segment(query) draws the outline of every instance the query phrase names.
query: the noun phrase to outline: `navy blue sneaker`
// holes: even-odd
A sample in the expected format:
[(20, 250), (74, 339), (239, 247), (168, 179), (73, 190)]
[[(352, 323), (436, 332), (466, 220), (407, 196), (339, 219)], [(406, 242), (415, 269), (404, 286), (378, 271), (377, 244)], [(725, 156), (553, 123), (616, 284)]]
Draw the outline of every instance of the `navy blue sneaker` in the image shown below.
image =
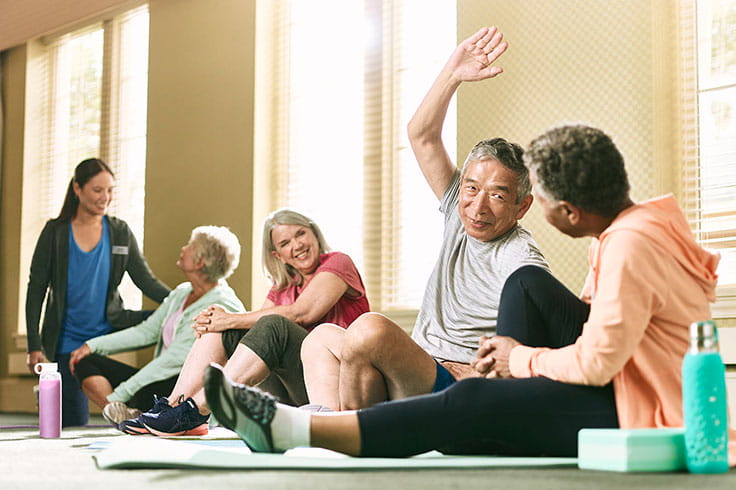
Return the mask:
[(223, 426), (237, 433), (252, 450), (260, 452), (275, 452), (271, 431), (271, 423), (276, 411), (276, 398), (255, 388), (232, 382), (225, 374), (219, 365), (213, 363), (205, 369), (204, 384), (205, 395), (210, 409), (216, 420)]
[(195, 402), (191, 397), (184, 400), (182, 395), (177, 406), (166, 409), (158, 413), (154, 413), (148, 412), (139, 416), (138, 420), (153, 434), (159, 436), (204, 435), (208, 434), (208, 427), (209, 415), (201, 415)]
[[(118, 430), (130, 435), (137, 435), (150, 434), (150, 432), (139, 419), (141, 413), (138, 417), (124, 420), (117, 425)], [(164, 411), (172, 408), (168, 402), (167, 398), (154, 395), (154, 406), (145, 414), (158, 414)]]

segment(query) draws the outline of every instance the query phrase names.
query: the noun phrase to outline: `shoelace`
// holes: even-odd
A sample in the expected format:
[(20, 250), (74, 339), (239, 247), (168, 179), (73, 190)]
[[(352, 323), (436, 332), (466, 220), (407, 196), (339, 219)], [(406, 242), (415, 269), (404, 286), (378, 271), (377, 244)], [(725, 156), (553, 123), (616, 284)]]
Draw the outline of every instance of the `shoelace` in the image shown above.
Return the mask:
[(159, 413), (164, 410), (170, 408), (170, 405), (166, 397), (160, 397), (160, 398), (156, 395), (154, 395), (154, 404), (153, 408), (148, 413)]
[(235, 391), (234, 397), (247, 408), (250, 413), (250, 417), (260, 424), (269, 424), (275, 415), (276, 407), (276, 399), (268, 393), (252, 391), (244, 387)]

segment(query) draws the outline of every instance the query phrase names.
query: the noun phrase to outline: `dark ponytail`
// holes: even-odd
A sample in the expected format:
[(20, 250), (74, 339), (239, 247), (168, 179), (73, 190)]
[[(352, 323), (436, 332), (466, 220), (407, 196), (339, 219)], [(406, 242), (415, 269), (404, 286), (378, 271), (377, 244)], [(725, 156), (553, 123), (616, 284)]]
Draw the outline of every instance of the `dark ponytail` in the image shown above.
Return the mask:
[(88, 181), (103, 171), (108, 173), (114, 177), (114, 174), (108, 165), (100, 159), (94, 158), (90, 158), (79, 163), (75, 169), (74, 175), (70, 181), (68, 187), (64, 202), (57, 220), (63, 221), (70, 220), (75, 216), (79, 203), (79, 201), (74, 191), (73, 184), (76, 182), (80, 187), (84, 187)]

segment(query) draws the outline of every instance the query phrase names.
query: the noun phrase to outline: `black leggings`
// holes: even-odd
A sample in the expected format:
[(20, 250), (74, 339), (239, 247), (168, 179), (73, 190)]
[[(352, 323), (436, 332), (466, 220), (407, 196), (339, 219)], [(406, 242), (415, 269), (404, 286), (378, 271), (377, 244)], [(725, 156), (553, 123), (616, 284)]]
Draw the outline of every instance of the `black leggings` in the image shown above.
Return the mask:
[[(91, 354), (79, 361), (75, 368), (75, 375), (81, 384), (86, 377), (98, 375), (107, 379), (114, 388), (137, 373), (139, 369), (107, 357), (96, 354)], [(127, 406), (144, 411), (150, 410), (154, 403), (154, 395), (163, 396), (168, 396), (174, 388), (178, 375), (169, 378), (151, 383), (143, 387), (135, 393), (131, 399), (126, 402)]]
[[(358, 412), (362, 443), (361, 456), (401, 457), (414, 455), (434, 449), (457, 454), (491, 454), (525, 456), (577, 456), (577, 432), (583, 428), (617, 428), (618, 422), (612, 385), (597, 387), (567, 384), (541, 377), (516, 379), (495, 379), (473, 378), (461, 381), (439, 393), (379, 404)], [(499, 307), (497, 334), (512, 337), (526, 345), (557, 347), (571, 344), (579, 335), (590, 309), (545, 270), (527, 265), (511, 275), (504, 286)]]

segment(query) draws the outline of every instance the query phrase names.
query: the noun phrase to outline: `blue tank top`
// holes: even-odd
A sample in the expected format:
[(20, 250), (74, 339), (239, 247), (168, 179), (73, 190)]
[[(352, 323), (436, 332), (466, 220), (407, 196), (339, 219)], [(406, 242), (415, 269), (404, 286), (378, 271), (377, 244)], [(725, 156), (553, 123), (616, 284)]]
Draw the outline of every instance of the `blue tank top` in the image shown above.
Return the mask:
[(74, 239), (70, 222), (69, 227), (69, 249), (66, 299), (61, 336), (59, 341), (58, 354), (67, 354), (84, 344), (85, 340), (109, 333), (112, 329), (106, 318), (106, 304), (110, 273), (111, 250), (107, 217), (103, 217), (103, 229), (101, 238), (95, 247), (89, 252), (81, 250)]

